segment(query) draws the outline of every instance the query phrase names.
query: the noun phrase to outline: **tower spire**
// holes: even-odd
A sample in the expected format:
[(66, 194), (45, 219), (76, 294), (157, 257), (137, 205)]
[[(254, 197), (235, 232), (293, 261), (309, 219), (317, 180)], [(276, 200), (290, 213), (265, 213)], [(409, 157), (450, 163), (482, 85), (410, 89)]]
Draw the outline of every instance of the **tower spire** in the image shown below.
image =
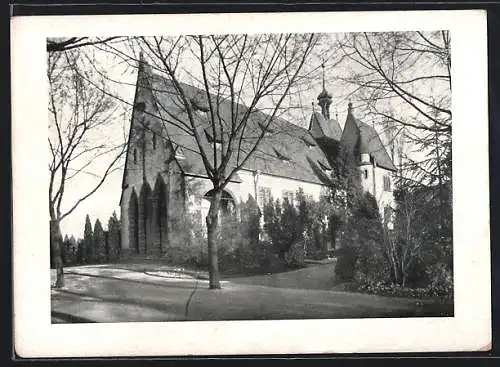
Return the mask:
[(323, 90), (325, 90), (325, 68), (324, 61), (321, 66), (322, 68), (322, 82)]
[(327, 92), (325, 84), (325, 64), (324, 61), (321, 65), (322, 69), (322, 87), (323, 87), (322, 91), (317, 98), (318, 99), (318, 103), (321, 107), (321, 111), (324, 118), (328, 120), (330, 119), (330, 117), (329, 108), (332, 101), (332, 96)]

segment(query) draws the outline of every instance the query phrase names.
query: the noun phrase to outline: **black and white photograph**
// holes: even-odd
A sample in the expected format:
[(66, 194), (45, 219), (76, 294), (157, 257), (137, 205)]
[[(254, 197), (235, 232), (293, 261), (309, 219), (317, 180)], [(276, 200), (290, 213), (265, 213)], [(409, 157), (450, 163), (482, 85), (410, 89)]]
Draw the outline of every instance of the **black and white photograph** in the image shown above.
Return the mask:
[[(464, 130), (463, 119), (456, 120), (456, 40), (449, 21), (419, 28), (349, 30), (286, 27), (248, 31), (221, 27), (195, 32), (110, 29), (103, 36), (91, 28), (43, 34), (42, 75), (39, 80), (45, 114), (35, 122), (41, 132), (39, 147), (46, 146), (37, 159), (44, 193), (36, 221), (46, 223), (45, 238), (35, 238), (45, 254), (36, 258), (38, 268), (47, 270), (43, 278), (50, 306), (41, 307), (51, 326), (92, 327), (96, 324), (184, 326), (214, 322), (246, 328), (237, 322), (349, 320), (387, 322), (453, 321), (459, 310), (456, 281), (470, 275), (457, 272), (457, 246), (487, 250), (488, 244), (457, 243), (457, 228), (471, 223), (457, 222), (457, 196), (466, 194), (463, 182), (457, 184), (457, 159), (468, 153), (456, 147), (456, 129)], [(487, 121), (466, 121), (468, 130), (487, 128)], [(473, 181), (474, 169), (458, 175)], [(488, 213), (468, 212), (479, 221)], [(473, 142), (469, 153), (480, 155)]]

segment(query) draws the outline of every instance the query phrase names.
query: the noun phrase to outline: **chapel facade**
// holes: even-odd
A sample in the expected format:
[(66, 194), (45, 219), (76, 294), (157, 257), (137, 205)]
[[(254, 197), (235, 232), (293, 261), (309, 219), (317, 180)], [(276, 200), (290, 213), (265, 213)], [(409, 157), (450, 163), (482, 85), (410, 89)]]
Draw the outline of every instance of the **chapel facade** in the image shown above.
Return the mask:
[[(179, 213), (189, 211), (197, 215), (202, 222), (208, 211), (211, 192), (211, 183), (206, 174), (197, 143), (191, 134), (186, 133), (175, 121), (179, 121), (185, 112), (177, 101), (172, 83), (162, 76), (155, 74), (145, 62), (140, 61), (124, 170), (120, 202), (121, 214), (121, 243), (123, 255), (134, 254), (149, 256), (163, 256), (168, 249), (172, 229), (179, 217)], [(328, 189), (332, 162), (340, 144), (345, 144), (351, 148), (360, 170), (362, 187), (376, 198), (382, 213), (393, 205), (392, 185), (393, 175), (396, 169), (376, 130), (356, 118), (350, 102), (343, 130), (337, 119), (330, 116), (331, 95), (326, 89), (323, 77), (323, 89), (317, 98), (320, 112), (313, 111), (307, 129), (282, 119), (277, 119), (269, 125), (258, 149), (241, 169), (237, 171), (225, 188), (222, 199), (223, 210), (230, 210), (251, 196), (261, 208), (272, 198), (286, 198), (291, 201), (300, 187), (306, 195), (316, 200)], [(200, 122), (199, 135), (208, 147), (222, 143), (221, 138), (203, 125), (205, 110), (201, 97), (205, 93), (190, 85), (182, 84), (183, 91), (190, 97)], [(257, 111), (249, 122), (249, 128), (259, 132), (267, 115)], [(221, 110), (229, 113), (230, 105), (222, 101)]]

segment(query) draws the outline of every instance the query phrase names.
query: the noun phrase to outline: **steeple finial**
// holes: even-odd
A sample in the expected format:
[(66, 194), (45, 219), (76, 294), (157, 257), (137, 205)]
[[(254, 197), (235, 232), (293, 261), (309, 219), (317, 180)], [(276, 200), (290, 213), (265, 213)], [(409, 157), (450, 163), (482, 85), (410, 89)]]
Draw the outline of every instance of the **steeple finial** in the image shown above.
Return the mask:
[(148, 74), (149, 76), (152, 72), (151, 66), (149, 65), (144, 56), (144, 53), (142, 49), (141, 49), (139, 53), (139, 71)]
[(352, 103), (350, 99), (348, 101), (348, 113), (351, 113), (352, 111)]
[(312, 107), (312, 111), (314, 114), (315, 110), (315, 106), (314, 101), (311, 102)]
[(321, 65), (322, 69), (322, 82), (323, 90), (325, 90), (325, 66), (324, 61)]
[(317, 98), (318, 100), (318, 104), (319, 104), (321, 108), (321, 112), (324, 118), (328, 120), (330, 119), (329, 107), (332, 101), (332, 96), (326, 91), (325, 80), (325, 64), (324, 61), (321, 65), (322, 69), (322, 84), (323, 88), (321, 92)]

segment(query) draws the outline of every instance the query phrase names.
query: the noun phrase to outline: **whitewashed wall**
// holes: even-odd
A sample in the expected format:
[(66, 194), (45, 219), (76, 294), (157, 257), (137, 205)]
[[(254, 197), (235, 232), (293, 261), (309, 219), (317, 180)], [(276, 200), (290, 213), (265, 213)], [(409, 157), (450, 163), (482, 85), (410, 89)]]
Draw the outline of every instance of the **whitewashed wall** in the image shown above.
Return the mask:
[[(394, 199), (393, 195), (394, 185), (393, 173), (390, 171), (380, 167), (375, 167), (375, 170), (372, 165), (364, 165), (360, 166), (361, 174), (361, 183), (364, 190), (369, 192), (375, 196), (381, 215), (383, 216), (385, 207), (390, 206), (394, 208)], [(391, 186), (391, 191), (384, 191), (384, 176), (386, 175), (390, 178)], [(375, 193), (374, 195), (373, 180), (373, 176), (375, 173)], [(365, 178), (364, 170), (368, 171), (367, 172), (367, 177)]]
[[(265, 174), (261, 173), (256, 177), (253, 171), (241, 170), (238, 174), (242, 182), (239, 183), (231, 182), (226, 186), (226, 190), (232, 195), (237, 204), (247, 200), (250, 194), (255, 199), (261, 187), (266, 187), (270, 189), (273, 198), (282, 200), (283, 190), (297, 192), (301, 187), (305, 194), (310, 196), (315, 200), (319, 200), (321, 192), (324, 186), (319, 184)], [(209, 205), (209, 200), (202, 199), (205, 193), (212, 189), (212, 185), (209, 179), (189, 177), (188, 184), (192, 189), (193, 195), (189, 198), (191, 211), (196, 211), (200, 210), (203, 219), (208, 213)]]

